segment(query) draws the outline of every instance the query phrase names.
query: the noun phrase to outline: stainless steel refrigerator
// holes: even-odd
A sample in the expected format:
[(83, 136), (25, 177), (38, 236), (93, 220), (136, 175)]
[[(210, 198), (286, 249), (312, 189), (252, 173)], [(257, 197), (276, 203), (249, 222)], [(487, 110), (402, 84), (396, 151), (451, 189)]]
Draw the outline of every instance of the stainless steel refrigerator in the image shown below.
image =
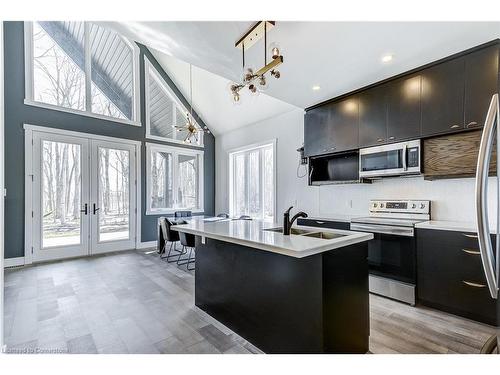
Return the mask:
[[(500, 271), (500, 148), (497, 148), (500, 144), (499, 113), (499, 99), (497, 93), (492, 97), (483, 130), (479, 151), (476, 178), (476, 205), (477, 227), (478, 239), (482, 264), (491, 298), (497, 300), (497, 326), (496, 335), (493, 335), (484, 345), (481, 352), (487, 354), (500, 353), (500, 304), (499, 293)], [(491, 230), (488, 212), (488, 175), (493, 147), (497, 147), (496, 159), (496, 195), (494, 215), (496, 216), (496, 237), (495, 244), (492, 243), (491, 234)]]

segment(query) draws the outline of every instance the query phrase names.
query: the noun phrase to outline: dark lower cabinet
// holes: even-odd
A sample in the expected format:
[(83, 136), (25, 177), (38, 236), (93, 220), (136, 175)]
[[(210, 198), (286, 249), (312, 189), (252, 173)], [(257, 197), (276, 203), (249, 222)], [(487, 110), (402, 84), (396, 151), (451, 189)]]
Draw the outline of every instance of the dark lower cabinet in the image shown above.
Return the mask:
[(301, 218), (297, 219), (297, 224), (300, 225), (315, 227), (319, 227), (332, 229), (349, 230), (350, 228), (350, 222), (344, 222), (331, 220), (327, 220), (310, 218)]
[(464, 111), (465, 115), (465, 128), (483, 127), (487, 111), (493, 94), (497, 93), (499, 89), (499, 45), (494, 46), (471, 53), (465, 57), (465, 107)]
[(497, 308), (497, 301), (490, 297), (481, 263), (477, 238), (474, 233), (465, 233), (453, 231), (446, 231), (417, 229), (417, 294), (419, 303), (451, 313), (492, 325), (498, 325)]
[(464, 58), (459, 58), (451, 60), (426, 69), (421, 73), (422, 77), (422, 135), (426, 136), (448, 132), (464, 130), (464, 71), (465, 67)]
[(359, 94), (359, 148), (383, 144), (387, 142), (387, 103), (388, 85), (382, 85), (371, 90), (367, 90)]
[(388, 142), (392, 142), (415, 138), (419, 138), (421, 131), (421, 75), (412, 76), (401, 78), (390, 83), (388, 90), (387, 103), (387, 138)]

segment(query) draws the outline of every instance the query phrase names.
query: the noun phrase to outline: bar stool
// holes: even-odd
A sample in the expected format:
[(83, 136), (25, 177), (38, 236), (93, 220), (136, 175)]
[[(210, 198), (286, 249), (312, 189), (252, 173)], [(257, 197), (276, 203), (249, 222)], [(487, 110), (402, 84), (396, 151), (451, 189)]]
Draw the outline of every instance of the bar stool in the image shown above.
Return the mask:
[(177, 218), (187, 217), (191, 217), (192, 215), (192, 211), (186, 210), (182, 210), (184, 211), (178, 211), (174, 212), (174, 216), (177, 220)]
[(188, 271), (195, 270), (195, 266), (190, 267), (190, 264), (195, 264), (195, 257), (192, 257), (192, 255), (195, 250), (195, 235), (182, 232), (179, 232), (180, 244), (181, 242), (183, 252), (181, 255), (185, 254), (187, 252), (186, 248), (189, 248), (189, 255), (187, 259), (181, 259), (180, 255), (177, 261), (178, 266), (185, 264)]
[[(164, 244), (164, 248), (160, 257), (162, 259), (166, 259), (167, 263), (172, 263), (177, 261), (180, 259), (181, 255), (185, 254), (184, 247), (180, 250), (176, 250), (176, 242), (180, 241), (179, 232), (171, 230), (171, 226), (174, 224), (167, 218), (163, 218), (160, 222), (161, 229), (163, 237), (165, 241)], [(167, 242), (170, 242), (170, 247), (167, 256), (163, 256), (166, 251)], [(180, 254), (171, 255), (172, 250)], [(170, 258), (177, 258), (173, 260)]]

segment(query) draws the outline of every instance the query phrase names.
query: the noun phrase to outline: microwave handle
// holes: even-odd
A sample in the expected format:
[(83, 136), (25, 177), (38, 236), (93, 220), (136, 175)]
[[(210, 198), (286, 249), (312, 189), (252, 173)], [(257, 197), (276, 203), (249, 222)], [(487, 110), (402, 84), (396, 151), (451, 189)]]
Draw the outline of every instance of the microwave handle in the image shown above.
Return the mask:
[(402, 158), (403, 170), (406, 171), (407, 169), (407, 145), (405, 144), (403, 145)]

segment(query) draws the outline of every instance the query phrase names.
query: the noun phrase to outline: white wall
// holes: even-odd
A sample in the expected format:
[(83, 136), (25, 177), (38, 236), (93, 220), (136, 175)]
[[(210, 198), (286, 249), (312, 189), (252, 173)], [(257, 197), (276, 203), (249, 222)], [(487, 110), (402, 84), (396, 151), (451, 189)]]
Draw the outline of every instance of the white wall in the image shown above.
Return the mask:
[[(228, 151), (234, 148), (276, 138), (277, 142), (277, 205), (278, 219), (286, 208), (292, 205), (297, 209), (303, 210), (311, 216), (326, 217), (333, 217), (337, 214), (346, 215), (367, 215), (369, 199), (427, 199), (432, 201), (432, 218), (436, 220), (474, 221), (475, 212), (474, 195), (474, 178), (431, 181), (426, 181), (421, 177), (386, 179), (369, 184), (330, 185), (317, 187), (307, 186), (307, 177), (298, 178), (296, 174), (299, 156), (296, 150), (303, 144), (303, 111), (298, 109), (275, 117), (256, 123), (216, 137), (216, 213), (229, 212), (228, 197)], [(493, 197), (495, 192), (494, 179), (490, 179), (490, 198), (489, 207), (494, 213)]]

